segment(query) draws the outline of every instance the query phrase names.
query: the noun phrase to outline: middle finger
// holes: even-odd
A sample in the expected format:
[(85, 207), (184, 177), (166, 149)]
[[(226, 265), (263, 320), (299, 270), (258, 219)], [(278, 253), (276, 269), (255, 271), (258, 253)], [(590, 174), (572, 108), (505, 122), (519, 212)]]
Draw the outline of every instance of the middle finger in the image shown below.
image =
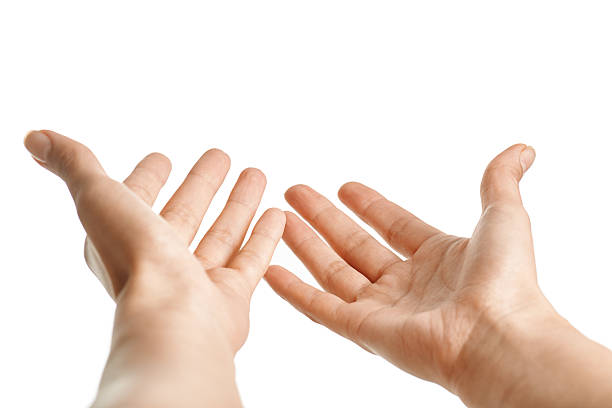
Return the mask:
[(181, 185), (163, 209), (160, 214), (166, 221), (172, 225), (180, 236), (184, 238), (188, 245), (191, 243), (214, 196), (221, 185), (229, 169), (230, 163), (229, 156), (219, 149), (211, 149), (202, 155), (193, 167)]

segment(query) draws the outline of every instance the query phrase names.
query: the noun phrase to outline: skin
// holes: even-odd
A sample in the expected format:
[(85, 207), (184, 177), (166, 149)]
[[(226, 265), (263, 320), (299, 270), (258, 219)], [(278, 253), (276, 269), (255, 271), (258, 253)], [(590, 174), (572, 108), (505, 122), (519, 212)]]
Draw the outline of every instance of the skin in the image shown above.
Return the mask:
[(555, 312), (538, 287), (529, 217), (523, 207), (519, 190), (519, 181), (535, 159), (535, 150), (524, 145), (515, 145), (498, 155), (486, 169), (481, 185), (482, 215), (470, 239), (447, 235), (362, 184), (348, 182), (339, 191), (339, 199), (360, 218), (375, 229), (402, 257), (380, 243), (323, 196), (307, 186), (297, 184), (286, 192), (287, 201), (327, 242), (323, 241), (304, 221), (289, 211), (283, 239), (310, 271), (324, 290), (315, 289), (279, 265), (270, 267), (265, 278), (275, 291), (308, 317), (386, 359), (406, 372), (441, 385), (457, 395), (470, 407), (591, 407), (612, 406), (612, 352), (584, 337)]
[(88, 263), (117, 304), (111, 351), (93, 407), (194, 407), (211, 406), (236, 407), (241, 405), (234, 379), (233, 357), (247, 338), (249, 323), (249, 304), (252, 293), (267, 267), (284, 228), (285, 214), (277, 209), (267, 210), (256, 224), (248, 241), (241, 247), (265, 188), (266, 178), (258, 169), (247, 169), (240, 175), (224, 209), (193, 253), (189, 249), (207, 208), (229, 169), (229, 156), (217, 149), (205, 152), (158, 216), (150, 208), (169, 175), (170, 163), (162, 154), (152, 154), (143, 159), (123, 184), (108, 177), (91, 151), (81, 144), (51, 131), (30, 132), (24, 143), (40, 165), (61, 177), (66, 183), (74, 199), (79, 217), (88, 235), (85, 250)]
[(241, 406), (234, 379), (233, 357), (248, 335), (249, 300), (285, 228), (283, 239), (313, 274), (325, 291), (314, 289), (280, 266), (269, 267), (266, 277), (272, 288), (306, 315), (414, 375), (439, 384), (458, 395), (469, 407), (597, 407), (612, 406), (612, 352), (582, 335), (556, 313), (538, 288), (529, 220), (520, 198), (519, 181), (535, 159), (535, 151), (524, 145), (514, 145), (492, 160), (482, 180), (482, 215), (470, 239), (446, 235), (360, 183), (347, 183), (338, 194), (345, 204), (380, 234), (402, 257), (373, 238), (320, 194), (305, 186), (295, 186), (286, 193), (287, 200), (328, 242), (323, 242), (308, 225), (293, 214), (269, 209), (258, 221), (248, 242), (241, 246), (265, 187), (265, 177), (255, 168), (243, 171), (222, 213), (193, 253), (188, 250), (209, 204), (229, 169), (229, 159), (221, 150), (206, 151), (159, 215), (149, 209), (171, 171), (169, 161), (161, 154), (148, 155), (122, 184), (109, 178), (87, 147), (52, 131), (30, 132), (24, 143), (37, 162), (66, 181), (88, 236), (85, 245), (86, 260), (117, 304), (112, 346), (94, 407), (164, 407)]

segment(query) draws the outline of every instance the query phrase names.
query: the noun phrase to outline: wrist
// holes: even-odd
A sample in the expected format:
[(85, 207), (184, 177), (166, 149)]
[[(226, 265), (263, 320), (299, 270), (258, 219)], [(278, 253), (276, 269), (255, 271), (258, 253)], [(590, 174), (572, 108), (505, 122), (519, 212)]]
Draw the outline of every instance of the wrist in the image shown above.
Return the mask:
[(182, 316), (160, 310), (158, 314), (151, 310), (132, 315), (127, 320), (119, 304), (110, 353), (101, 381), (95, 405), (96, 408), (133, 407), (157, 407), (240, 406), (240, 400), (235, 382), (234, 355), (227, 343), (210, 324), (197, 321), (180, 320)]
[(540, 342), (549, 335), (540, 336), (540, 332), (548, 332), (564, 324), (552, 310), (538, 307), (521, 312), (498, 316), (488, 311), (480, 314), (475, 325), (458, 358), (451, 381), (451, 390), (458, 395), (468, 407), (502, 406), (507, 394), (517, 387), (526, 377), (526, 373), (532, 363), (529, 354), (540, 347)]
[[(575, 406), (596, 407), (612, 403), (612, 387), (608, 385), (612, 370), (612, 353), (604, 347), (586, 338), (555, 312), (546, 301), (540, 306), (524, 310), (499, 319), (484, 316), (475, 328), (469, 341), (460, 355), (457, 365), (457, 373), (452, 384), (454, 392), (470, 407), (571, 407)], [(593, 400), (585, 400), (586, 395)]]
[(169, 281), (162, 275), (168, 270), (159, 273), (137, 274), (129, 281), (117, 302), (112, 347), (118, 347), (128, 341), (142, 343), (153, 349), (154, 355), (182, 351), (192, 354), (202, 353), (204, 357), (212, 353), (219, 359), (233, 361), (234, 354), (224, 333), (219, 326), (219, 319), (211, 305), (215, 296), (207, 285), (202, 285), (200, 279), (189, 279), (189, 271), (183, 271), (185, 276)]
[(163, 275), (154, 273), (132, 275), (118, 299), (110, 354), (102, 379), (95, 407), (143, 406), (150, 407), (174, 406), (179, 407), (204, 406), (241, 406), (235, 382), (234, 353), (218, 324), (203, 299), (211, 299), (205, 288), (198, 288), (196, 282), (176, 281), (166, 284)]

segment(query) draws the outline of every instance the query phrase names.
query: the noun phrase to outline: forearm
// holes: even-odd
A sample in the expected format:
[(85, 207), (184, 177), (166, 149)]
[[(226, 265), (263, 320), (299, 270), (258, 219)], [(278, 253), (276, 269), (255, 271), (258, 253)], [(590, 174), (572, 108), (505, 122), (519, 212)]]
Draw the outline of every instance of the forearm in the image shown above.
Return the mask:
[(111, 349), (93, 408), (144, 407), (166, 407), (171, 406), (180, 408), (210, 406), (237, 407), (241, 406), (235, 380), (233, 354), (212, 323), (200, 317), (205, 313), (198, 313), (196, 318), (192, 318), (189, 311), (180, 306), (175, 308), (171, 306), (174, 302), (153, 302), (144, 306), (140, 301), (127, 307), (123, 298), (117, 309)]
[(62, 135), (49, 131), (33, 131), (26, 138), (25, 145), (40, 165), (61, 177), (66, 183), (73, 197), (79, 217), (87, 233), (86, 259), (91, 269), (100, 279), (117, 305), (111, 350), (94, 406), (99, 407), (193, 407), (212, 406), (235, 407), (241, 405), (235, 383), (233, 357), (246, 339), (249, 327), (249, 304), (255, 287), (265, 272), (285, 225), (285, 214), (277, 209), (268, 209), (255, 224), (248, 240), (243, 242), (261, 200), (266, 182), (265, 176), (257, 168), (243, 171), (232, 191), (224, 209), (200, 242), (195, 253), (189, 249), (210, 203), (229, 170), (230, 158), (219, 149), (211, 149), (202, 155), (159, 215), (150, 209), (170, 173), (170, 161), (161, 154), (152, 154), (145, 157), (123, 183), (110, 179), (89, 148)]
[(529, 407), (548, 408), (579, 407), (592, 408), (612, 405), (612, 352), (587, 338), (557, 315), (546, 312), (513, 317), (489, 327), (474, 335), (483, 338), (464, 351), (464, 357), (472, 360), (465, 364), (466, 372), (457, 379), (456, 390), (468, 407)]

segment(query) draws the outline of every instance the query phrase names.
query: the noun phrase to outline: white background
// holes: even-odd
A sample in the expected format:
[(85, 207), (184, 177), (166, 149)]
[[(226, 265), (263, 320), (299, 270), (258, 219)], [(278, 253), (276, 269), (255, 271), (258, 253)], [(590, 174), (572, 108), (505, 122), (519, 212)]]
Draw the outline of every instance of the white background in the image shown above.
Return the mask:
[[(111, 175), (121, 180), (144, 154), (160, 150), (172, 159), (175, 169), (156, 209), (166, 200), (201, 152), (215, 145), (227, 151), (233, 159), (232, 171), (204, 223), (210, 225), (242, 167), (259, 166), (269, 177), (263, 206), (287, 207), (281, 194), (292, 184), (307, 183), (335, 200), (337, 188), (347, 180), (367, 182), (445, 232), (469, 236), (479, 216), (479, 185), (482, 172), (490, 158), (512, 143), (523, 142), (534, 145), (539, 156), (522, 183), (523, 198), (533, 221), (540, 285), (559, 312), (590, 337), (612, 347), (610, 248), (612, 224), (610, 140), (612, 133), (612, 7), (610, 1), (357, 1), (318, 0), (302, 1), (62, 1), (0, 0), (0, 150), (2, 157), (0, 316), (0, 407), (84, 407), (92, 401), (108, 350), (114, 305), (82, 260), (83, 233), (64, 185), (33, 163), (22, 146), (22, 137), (29, 129), (50, 128), (89, 144)], [(298, 314), (262, 283), (253, 299), (251, 335), (237, 358), (238, 383), (246, 407), (461, 407), (461, 402), (440, 387), (415, 379)], [(282, 244), (274, 260), (312, 282), (312, 278)]]

